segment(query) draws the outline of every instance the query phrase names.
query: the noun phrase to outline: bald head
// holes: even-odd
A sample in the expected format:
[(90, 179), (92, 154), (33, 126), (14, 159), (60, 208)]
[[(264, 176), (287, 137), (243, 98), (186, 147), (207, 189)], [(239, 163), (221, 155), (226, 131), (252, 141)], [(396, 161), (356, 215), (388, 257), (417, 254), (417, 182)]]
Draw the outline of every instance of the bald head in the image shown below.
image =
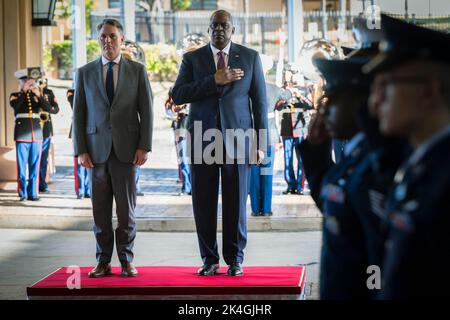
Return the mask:
[(233, 19), (231, 13), (228, 12), (228, 11), (220, 9), (213, 12), (210, 17), (210, 23), (214, 21), (215, 16), (219, 15), (225, 17), (230, 21), (231, 25), (233, 25)]
[(211, 15), (209, 28), (208, 29), (208, 33), (210, 36), (212, 45), (217, 49), (222, 50), (230, 43), (232, 35), (234, 34), (235, 29), (233, 25), (232, 17), (230, 13), (224, 10), (217, 10)]

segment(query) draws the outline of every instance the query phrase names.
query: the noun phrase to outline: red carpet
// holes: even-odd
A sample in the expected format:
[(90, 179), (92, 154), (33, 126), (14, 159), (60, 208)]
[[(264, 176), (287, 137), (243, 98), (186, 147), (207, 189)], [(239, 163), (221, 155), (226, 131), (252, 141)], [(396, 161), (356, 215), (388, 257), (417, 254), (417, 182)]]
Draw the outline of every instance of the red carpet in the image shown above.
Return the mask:
[(81, 296), (142, 295), (252, 295), (302, 295), (305, 281), (306, 271), (306, 266), (284, 267), (244, 267), (245, 276), (239, 277), (232, 277), (226, 276), (226, 267), (220, 269), (220, 273), (214, 276), (202, 277), (196, 275), (197, 267), (171, 267), (137, 267), (140, 274), (134, 278), (125, 278), (120, 276), (120, 267), (113, 267), (113, 275), (105, 278), (91, 279), (86, 275), (93, 267), (81, 267), (81, 289), (69, 290), (66, 284), (68, 279), (72, 274), (66, 273), (67, 268), (61, 268), (27, 289), (28, 297), (39, 296)]

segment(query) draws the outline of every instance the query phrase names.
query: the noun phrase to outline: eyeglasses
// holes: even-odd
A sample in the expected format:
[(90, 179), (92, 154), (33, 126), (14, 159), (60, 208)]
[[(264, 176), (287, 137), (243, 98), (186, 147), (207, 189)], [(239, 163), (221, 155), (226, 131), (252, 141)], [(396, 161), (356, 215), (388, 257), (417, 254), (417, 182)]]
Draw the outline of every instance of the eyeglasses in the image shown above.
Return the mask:
[(210, 29), (214, 30), (218, 29), (218, 28), (220, 25), (223, 30), (228, 30), (232, 27), (231, 24), (227, 23), (219, 23), (213, 22), (215, 23), (211, 23), (209, 26)]

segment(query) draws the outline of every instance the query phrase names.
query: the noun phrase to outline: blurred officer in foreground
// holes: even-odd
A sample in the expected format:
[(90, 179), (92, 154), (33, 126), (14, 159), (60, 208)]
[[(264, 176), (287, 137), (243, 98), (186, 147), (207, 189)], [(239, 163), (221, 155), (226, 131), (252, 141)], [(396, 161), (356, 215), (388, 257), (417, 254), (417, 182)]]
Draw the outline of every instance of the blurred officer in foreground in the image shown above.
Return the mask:
[(407, 137), (414, 148), (414, 152), (398, 171), (395, 177), (394, 186), (387, 203), (387, 209), (390, 225), (384, 264), (381, 270), (383, 281), (381, 299), (400, 299), (423, 298), (425, 286), (427, 291), (427, 297), (438, 298), (449, 297), (450, 280), (446, 261), (450, 260), (449, 240), (450, 218), (450, 46), (450, 35), (416, 26), (382, 14), (382, 26), (387, 41), (381, 46), (382, 52), (365, 67), (365, 71), (377, 74), (372, 90), (371, 107), (378, 115), (380, 122), (380, 129), (385, 135)]
[[(324, 215), (323, 241), (320, 286), (322, 299), (374, 299), (379, 292), (369, 290), (367, 283), (367, 268), (374, 264), (380, 265), (383, 252), (383, 218), (380, 212), (381, 201), (392, 183), (394, 173), (401, 161), (392, 161), (385, 163), (382, 156), (389, 152), (394, 159), (398, 158), (389, 146), (394, 143), (381, 138), (373, 119), (368, 112), (368, 101), (372, 77), (363, 74), (362, 68), (378, 51), (378, 44), (382, 37), (381, 30), (368, 30), (366, 19), (355, 19), (355, 28), (361, 39), (361, 48), (352, 52), (345, 61), (316, 60), (316, 65), (326, 80), (324, 103), (311, 126), (308, 138), (300, 147), (307, 177), (311, 187), (311, 193)], [(336, 164), (332, 162), (329, 150), (330, 138), (347, 140), (342, 160)]]
[[(347, 193), (349, 179), (354, 169), (360, 162), (367, 151), (363, 133), (359, 130), (356, 119), (358, 108), (367, 102), (370, 84), (370, 79), (362, 75), (361, 68), (367, 60), (357, 58), (342, 61), (320, 59), (315, 62), (326, 81), (325, 89), (327, 100), (324, 108), (320, 109), (311, 126), (307, 139), (301, 143), (300, 148), (306, 175), (311, 191), (311, 195), (324, 215), (320, 275), (320, 299), (368, 299), (366, 280), (367, 257), (363, 229), (356, 213), (353, 209), (351, 200)], [(335, 164), (332, 159), (330, 151), (331, 139), (337, 139), (348, 140), (341, 161)]]
[[(74, 171), (75, 191), (78, 199), (89, 198), (91, 197), (89, 177), (88, 169), (82, 166), (78, 162), (78, 157), (74, 155)], [(67, 98), (69, 102), (73, 111), (74, 90), (70, 88), (67, 92)], [(71, 139), (72, 132), (72, 128), (71, 126), (69, 135), (69, 139)]]
[[(51, 108), (50, 104), (44, 98), (36, 84), (36, 79), (39, 78), (41, 72), (39, 67), (20, 70), (14, 74), (19, 81), (20, 91), (10, 94), (10, 106), (14, 109), (15, 119), (14, 140), (16, 141), (16, 145), (18, 176), (18, 193), (21, 202), (27, 199), (33, 201), (39, 201), (39, 195), (38, 189), (39, 181), (39, 168), (43, 137), (39, 114), (41, 110), (50, 112)], [(28, 184), (26, 175), (27, 171), (28, 164)]]
[[(268, 121), (270, 133), (268, 147), (264, 160), (261, 164), (255, 164), (251, 165), (250, 185), (250, 196), (252, 212), (251, 216), (269, 216), (273, 215), (272, 210), (272, 196), (273, 174), (273, 169), (276, 146), (280, 142), (280, 138), (275, 118), (275, 109), (277, 105), (284, 104), (291, 98), (291, 93), (287, 90), (281, 88), (266, 80), (266, 90), (268, 110)], [(267, 55), (260, 54), (264, 74), (267, 75), (273, 66), (273, 59)]]
[(59, 112), (59, 108), (57, 100), (52, 90), (48, 88), (48, 80), (43, 74), (39, 81), (39, 86), (45, 100), (50, 104), (51, 108), (49, 112), (41, 111), (40, 115), (41, 119), (41, 125), (43, 132), (43, 138), (42, 153), (40, 165), (39, 184), (39, 192), (46, 193), (48, 192), (48, 186), (46, 181), (48, 165), (48, 159), (51, 143), (51, 139), (53, 135), (53, 127), (52, 123), (51, 114), (56, 114)]

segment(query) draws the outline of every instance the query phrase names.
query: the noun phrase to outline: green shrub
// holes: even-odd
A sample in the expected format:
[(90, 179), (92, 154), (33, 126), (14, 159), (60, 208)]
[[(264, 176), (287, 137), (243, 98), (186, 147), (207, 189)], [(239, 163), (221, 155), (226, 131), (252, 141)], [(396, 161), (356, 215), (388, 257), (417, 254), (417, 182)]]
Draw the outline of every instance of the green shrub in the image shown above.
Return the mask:
[[(44, 66), (46, 70), (53, 71), (54, 67), (52, 66), (56, 66), (59, 72), (59, 75), (65, 75), (64, 77), (70, 77), (72, 72), (73, 67), (72, 54), (72, 40), (65, 40), (63, 41), (57, 41), (48, 46), (44, 48), (44, 55), (43, 60)], [(100, 56), (101, 52), (100, 46), (96, 40), (88, 40), (87, 43), (87, 61), (89, 62), (95, 59)]]
[(178, 64), (180, 59), (176, 51), (175, 46), (171, 45), (165, 44), (160, 43), (155, 45), (142, 45), (146, 55), (147, 68), (151, 75), (151, 80), (174, 80), (177, 74), (178, 70)]
[(182, 11), (188, 9), (191, 5), (191, 1), (189, 0), (172, 0), (172, 9), (175, 11)]
[[(145, 44), (141, 44), (146, 54), (147, 69), (150, 73), (153, 80), (174, 80), (178, 71), (178, 65), (180, 58), (176, 52), (175, 46), (164, 44), (151, 45)], [(44, 66), (46, 70), (53, 71), (55, 65), (59, 73), (59, 77), (64, 78), (70, 78), (72, 75), (73, 64), (72, 59), (72, 40), (64, 40), (66, 41), (56, 42), (44, 49)], [(88, 62), (92, 61), (101, 55), (101, 48), (96, 40), (89, 40), (87, 43), (87, 60)]]

